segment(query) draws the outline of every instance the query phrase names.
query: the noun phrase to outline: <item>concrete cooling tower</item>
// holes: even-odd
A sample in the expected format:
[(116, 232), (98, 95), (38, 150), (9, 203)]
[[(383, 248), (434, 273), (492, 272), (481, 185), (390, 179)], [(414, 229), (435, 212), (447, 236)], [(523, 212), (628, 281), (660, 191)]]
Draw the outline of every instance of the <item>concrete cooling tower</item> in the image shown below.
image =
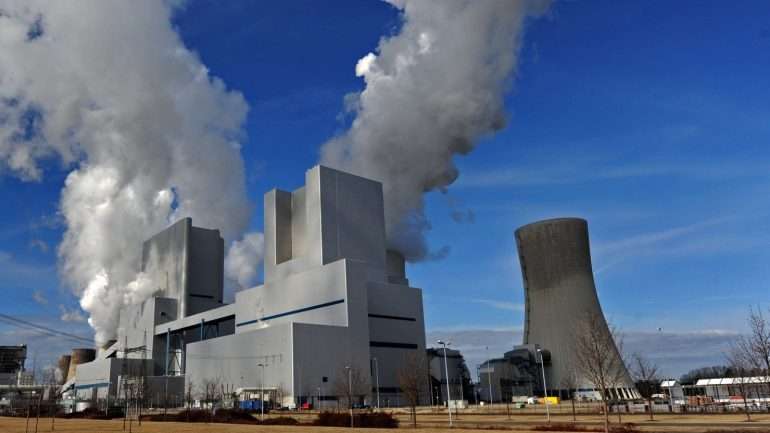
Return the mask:
[[(545, 365), (549, 394), (568, 396), (570, 391), (564, 385), (570, 375), (576, 376), (577, 388), (582, 393), (596, 387), (580, 374), (576, 364), (574, 334), (581, 320), (590, 313), (601, 319), (600, 325), (610, 333), (597, 296), (592, 269), (586, 220), (575, 218), (561, 218), (536, 222), (519, 228), (515, 233), (525, 293), (525, 319), (523, 341), (524, 345), (535, 345), (550, 352), (550, 364), (548, 358)], [(629, 399), (639, 397), (632, 380), (623, 366), (623, 379), (612, 392), (611, 398)], [(617, 349), (613, 347), (611, 356), (621, 357)], [(596, 391), (588, 391), (596, 396)]]

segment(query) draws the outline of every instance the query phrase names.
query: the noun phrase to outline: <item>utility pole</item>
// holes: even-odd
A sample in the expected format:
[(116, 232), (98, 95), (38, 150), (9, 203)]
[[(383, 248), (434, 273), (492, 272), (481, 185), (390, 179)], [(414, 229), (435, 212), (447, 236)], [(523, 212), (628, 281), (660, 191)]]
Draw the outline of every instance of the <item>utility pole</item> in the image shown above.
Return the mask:
[(438, 340), (437, 343), (443, 346), (444, 363), (447, 388), (447, 406), (449, 418), (449, 424), (450, 428), (453, 426), (452, 413), (450, 404), (451, 400), (451, 396), (449, 382), (448, 369), (446, 347), (452, 343), (445, 342), (441, 340)]
[(260, 420), (262, 421), (264, 418), (264, 403), (265, 405), (264, 398), (264, 372), (265, 364), (259, 362), (258, 367), (261, 367), (260, 393), (260, 411), (261, 409)]
[(549, 403), (547, 389), (546, 379), (544, 367), (544, 361), (542, 351), (540, 348), (537, 348), (537, 353), (540, 354), (540, 360), (543, 380), (544, 390), (544, 397), (547, 416), (547, 421), (550, 425), (551, 418), (550, 417)]
[(489, 355), (488, 346), (486, 346), (487, 364), (487, 370), (489, 395), (490, 409), (494, 401), (493, 400), (492, 387), (491, 380), (491, 376), (490, 363), (489, 365), (490, 360)]
[(378, 365), (378, 360), (375, 356), (373, 359), (375, 366), (376, 391), (377, 401), (377, 408), (379, 411), (380, 407), (380, 388), (379, 384)]
[(351, 422), (351, 428), (355, 427), (354, 426), (353, 410), (352, 393), (352, 370), (351, 366), (345, 366), (345, 370), (346, 369), (348, 373), (349, 391), (348, 397), (349, 401), (349, 406)]

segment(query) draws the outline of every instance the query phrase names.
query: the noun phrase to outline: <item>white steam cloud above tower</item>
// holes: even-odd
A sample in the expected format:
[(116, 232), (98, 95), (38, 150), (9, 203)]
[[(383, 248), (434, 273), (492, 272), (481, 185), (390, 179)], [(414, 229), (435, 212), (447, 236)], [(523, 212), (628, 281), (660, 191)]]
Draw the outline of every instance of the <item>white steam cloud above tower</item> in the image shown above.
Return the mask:
[[(67, 226), (59, 251), (60, 273), (78, 297), (100, 342), (114, 336), (120, 306), (143, 300), (155, 290), (146, 276), (138, 275), (142, 241), (180, 217), (191, 216), (197, 225), (221, 229), (226, 242), (239, 240), (248, 224), (252, 207), (246, 196), (240, 142), (248, 106), (240, 93), (227, 89), (223, 81), (211, 76), (198, 57), (184, 46), (171, 24), (172, 4), (162, 1), (104, 1), (92, 2), (0, 1), (0, 169), (32, 182), (43, 180), (46, 165), (61, 164), (69, 171), (61, 196), (60, 211)], [(254, 250), (260, 235), (250, 233), (228, 257), (228, 276), (243, 285), (253, 282), (262, 252)]]
[(390, 245), (413, 261), (426, 259), (430, 254), (424, 235), (430, 226), (424, 211), (424, 193), (446, 188), (457, 179), (459, 173), (452, 158), (471, 152), (482, 138), (505, 126), (504, 97), (515, 69), (526, 18), (546, 13), (548, 1), (472, 0), (390, 0), (393, 5), (402, 10), (403, 24), (398, 34), (381, 39), (376, 53), (370, 53), (359, 60), (354, 72), (365, 80), (365, 90), (346, 99), (355, 117), (349, 130), (323, 145), (321, 160), (323, 164), (382, 181), (385, 189), (387, 231)]

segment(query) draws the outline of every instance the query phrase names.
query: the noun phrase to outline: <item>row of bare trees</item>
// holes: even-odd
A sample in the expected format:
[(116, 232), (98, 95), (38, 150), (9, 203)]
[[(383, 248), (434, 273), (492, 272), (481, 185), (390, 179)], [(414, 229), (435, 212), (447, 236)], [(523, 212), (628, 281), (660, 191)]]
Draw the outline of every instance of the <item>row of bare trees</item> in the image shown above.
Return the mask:
[(766, 393), (770, 397), (770, 381), (768, 377), (770, 373), (770, 326), (761, 309), (750, 308), (748, 319), (748, 333), (739, 337), (731, 347), (726, 357), (734, 377), (734, 384), (740, 392), (744, 402), (744, 409), (748, 421), (751, 420), (748, 400), (752, 381), (751, 376), (763, 376), (765, 380), (761, 381), (762, 385), (758, 383), (753, 386), (766, 386)]

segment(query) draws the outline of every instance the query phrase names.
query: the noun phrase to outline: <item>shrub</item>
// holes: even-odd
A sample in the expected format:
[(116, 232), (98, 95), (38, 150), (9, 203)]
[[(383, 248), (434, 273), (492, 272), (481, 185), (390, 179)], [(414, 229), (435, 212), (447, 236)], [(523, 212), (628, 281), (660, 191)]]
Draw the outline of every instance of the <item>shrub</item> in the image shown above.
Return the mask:
[[(554, 423), (556, 424), (542, 425), (536, 426), (532, 429), (535, 431), (545, 431), (568, 432), (603, 432), (604, 428), (594, 426), (590, 427), (578, 426), (574, 424)], [(610, 426), (610, 433), (639, 433), (639, 430), (632, 424), (628, 423), (617, 426)]]
[[(393, 417), (391, 413), (379, 412), (375, 413), (354, 414), (354, 426), (366, 428), (397, 428), (399, 423), (397, 419)], [(312, 424), (318, 426), (326, 426), (345, 427), (350, 426), (350, 415), (346, 413), (321, 412)]]

